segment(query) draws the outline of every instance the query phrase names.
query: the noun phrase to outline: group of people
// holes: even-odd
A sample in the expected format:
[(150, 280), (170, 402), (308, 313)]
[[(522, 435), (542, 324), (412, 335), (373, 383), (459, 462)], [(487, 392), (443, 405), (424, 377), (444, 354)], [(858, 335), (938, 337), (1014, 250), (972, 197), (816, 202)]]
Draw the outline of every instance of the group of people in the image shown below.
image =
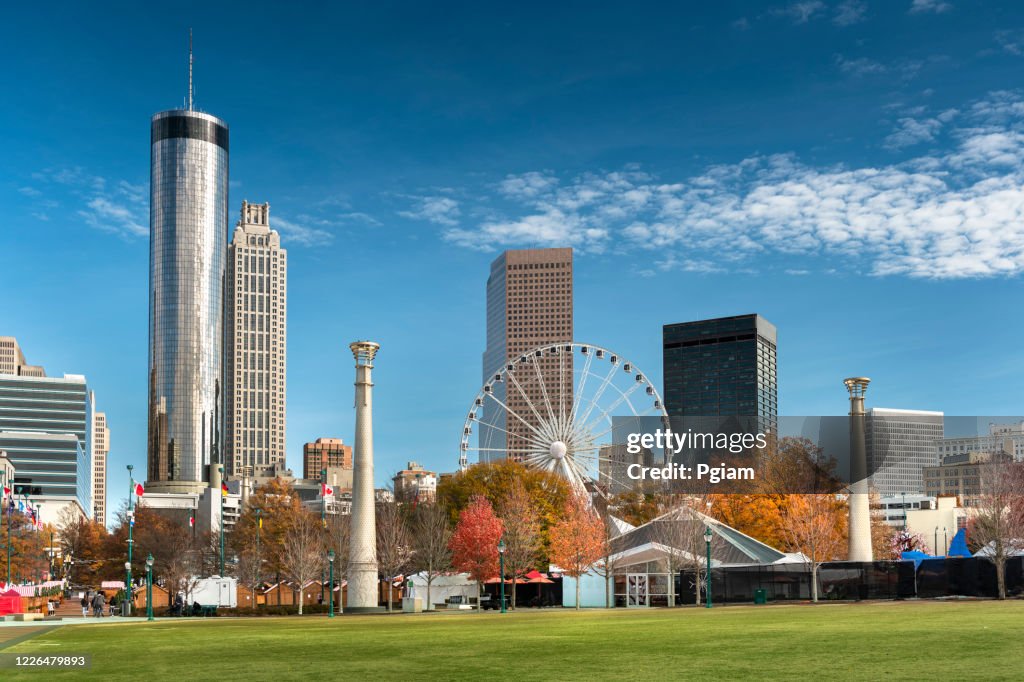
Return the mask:
[[(93, 617), (102, 617), (104, 614), (104, 607), (107, 603), (104, 593), (98, 590), (94, 592), (86, 591), (82, 596), (80, 601), (83, 617), (88, 617), (91, 609)], [(112, 599), (109, 603), (109, 615), (114, 616), (117, 605), (116, 599)]]

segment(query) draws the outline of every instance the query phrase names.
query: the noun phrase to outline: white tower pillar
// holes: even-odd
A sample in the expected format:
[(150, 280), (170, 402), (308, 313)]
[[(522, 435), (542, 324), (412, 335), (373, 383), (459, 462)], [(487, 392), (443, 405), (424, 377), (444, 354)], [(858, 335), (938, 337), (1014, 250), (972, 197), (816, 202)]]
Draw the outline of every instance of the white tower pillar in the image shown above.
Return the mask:
[(864, 406), (864, 396), (871, 379), (864, 377), (845, 378), (844, 382), (849, 392), (851, 405), (850, 414), (850, 440), (851, 452), (850, 475), (848, 557), (849, 561), (868, 562), (873, 560), (866, 447), (865, 436), (866, 412)]
[(356, 410), (352, 500), (350, 553), (348, 573), (348, 599), (346, 612), (364, 612), (378, 609), (379, 584), (376, 545), (372, 415), (372, 383), (371, 372), (375, 355), (379, 348), (379, 344), (367, 341), (359, 341), (349, 344), (356, 362), (355, 403)]

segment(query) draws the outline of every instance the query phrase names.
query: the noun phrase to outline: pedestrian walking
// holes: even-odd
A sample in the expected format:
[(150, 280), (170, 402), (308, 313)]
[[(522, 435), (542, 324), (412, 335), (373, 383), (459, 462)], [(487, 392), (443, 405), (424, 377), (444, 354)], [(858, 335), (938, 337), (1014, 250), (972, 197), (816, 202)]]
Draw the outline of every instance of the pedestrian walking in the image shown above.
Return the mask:
[(96, 595), (94, 596), (92, 604), (94, 613), (94, 616), (100, 618), (103, 614), (103, 608), (105, 603), (105, 599), (103, 594), (101, 591), (97, 591)]
[(87, 617), (89, 615), (90, 599), (89, 591), (85, 591), (80, 601), (82, 612), (83, 617)]

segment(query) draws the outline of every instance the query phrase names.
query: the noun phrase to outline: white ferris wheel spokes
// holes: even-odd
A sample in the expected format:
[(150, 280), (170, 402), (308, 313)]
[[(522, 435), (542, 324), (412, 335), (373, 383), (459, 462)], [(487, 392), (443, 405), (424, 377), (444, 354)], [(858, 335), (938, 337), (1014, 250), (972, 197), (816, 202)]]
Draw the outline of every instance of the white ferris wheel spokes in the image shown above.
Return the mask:
[(635, 430), (642, 430), (640, 420), (644, 417), (657, 417), (667, 426), (667, 412), (657, 390), (644, 373), (617, 354), (596, 345), (564, 342), (539, 347), (511, 361), (489, 378), (475, 399), (464, 423), (460, 446), (460, 469), (467, 469), (473, 454), (483, 461), (513, 458), (532, 468), (553, 472), (563, 477), (579, 492), (605, 492), (631, 487), (622, 477), (625, 432), (623, 418), (636, 419)]

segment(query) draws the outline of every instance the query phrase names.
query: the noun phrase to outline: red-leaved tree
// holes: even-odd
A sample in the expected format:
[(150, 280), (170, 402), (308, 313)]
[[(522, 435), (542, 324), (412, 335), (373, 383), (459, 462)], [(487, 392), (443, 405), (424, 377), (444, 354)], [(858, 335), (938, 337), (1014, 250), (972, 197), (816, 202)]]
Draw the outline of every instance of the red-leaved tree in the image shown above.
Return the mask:
[(576, 609), (580, 609), (580, 578), (602, 557), (605, 533), (603, 524), (598, 515), (585, 499), (579, 496), (574, 496), (566, 504), (562, 519), (549, 530), (551, 560), (567, 575), (574, 578), (576, 583)]
[(477, 582), (479, 596), (484, 581), (496, 575), (499, 571), (497, 545), (503, 533), (503, 522), (497, 517), (491, 504), (486, 498), (476, 494), (465, 509), (460, 513), (458, 523), (451, 539), (452, 563), (457, 570), (468, 574)]

